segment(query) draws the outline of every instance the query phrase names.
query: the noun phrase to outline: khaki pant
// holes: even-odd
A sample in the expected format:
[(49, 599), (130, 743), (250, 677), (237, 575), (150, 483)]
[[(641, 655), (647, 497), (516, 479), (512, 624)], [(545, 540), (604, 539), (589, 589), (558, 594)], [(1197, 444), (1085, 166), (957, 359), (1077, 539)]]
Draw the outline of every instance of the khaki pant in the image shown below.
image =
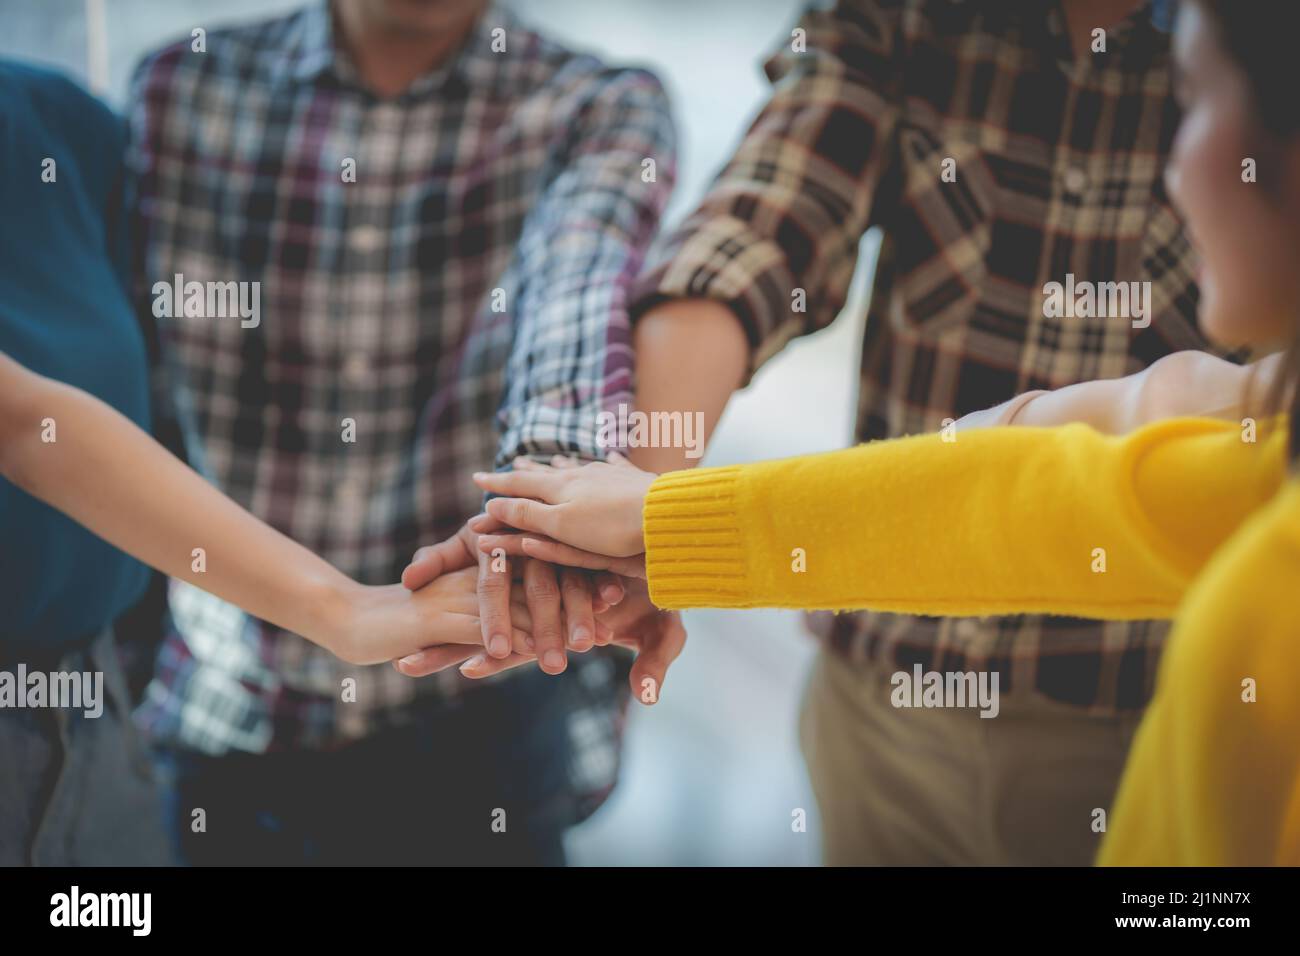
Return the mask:
[(891, 675), (902, 668), (889, 664), (853, 664), (825, 651), (816, 662), (805, 696), (800, 724), (802, 746), (822, 818), (824, 862), (829, 865), (1090, 865), (1103, 835), (1093, 830), (1097, 807), (1109, 810), (1139, 716), (1098, 717), (1027, 694), (1000, 693), (1000, 711), (995, 718), (980, 718), (978, 708), (895, 708), (891, 703)]

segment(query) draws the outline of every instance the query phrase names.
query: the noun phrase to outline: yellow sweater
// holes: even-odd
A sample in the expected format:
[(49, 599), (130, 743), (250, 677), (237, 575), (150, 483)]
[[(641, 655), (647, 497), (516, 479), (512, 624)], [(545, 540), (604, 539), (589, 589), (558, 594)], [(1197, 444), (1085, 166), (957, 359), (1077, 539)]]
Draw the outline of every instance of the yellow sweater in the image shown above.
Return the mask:
[(644, 525), (651, 598), (662, 608), (729, 607), (863, 608), (919, 614), (974, 615), (1035, 612), (1111, 619), (1178, 618), (1158, 676), (1156, 695), (1135, 740), (1099, 860), (1105, 864), (1300, 864), (1300, 602), (1292, 588), (1300, 587), (1300, 484), (1285, 485), (1285, 423), (1261, 423), (1257, 442), (1245, 441), (1239, 426), (1205, 418), (1156, 423), (1126, 436), (1104, 436), (1084, 426), (991, 429), (960, 434), (953, 443), (931, 434), (783, 461), (666, 474), (655, 481), (646, 499)]

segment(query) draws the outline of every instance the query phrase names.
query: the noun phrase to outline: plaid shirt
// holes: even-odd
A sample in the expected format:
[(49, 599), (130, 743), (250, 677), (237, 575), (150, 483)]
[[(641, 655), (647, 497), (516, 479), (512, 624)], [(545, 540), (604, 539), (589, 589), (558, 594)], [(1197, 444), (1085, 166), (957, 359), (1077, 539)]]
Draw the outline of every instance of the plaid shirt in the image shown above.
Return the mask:
[[(207, 52), (192, 52), (189, 39), (148, 56), (134, 76), (132, 130), (146, 302), (158, 280), (259, 282), (262, 318), (254, 328), (235, 318), (177, 316), (160, 320), (163, 366), (194, 464), (242, 506), (365, 584), (393, 583), (418, 546), (446, 538), (482, 506), (468, 475), (521, 454), (604, 456), (596, 443), (598, 413), (630, 399), (631, 361), (627, 296), (674, 180), (674, 133), (665, 94), (654, 76), (567, 52), (490, 7), (456, 56), (393, 99), (378, 99), (360, 86), (354, 67), (334, 43), (329, 9), (319, 2), (285, 18), (207, 34)], [(454, 673), (414, 682), (386, 666), (354, 667), (185, 583), (172, 582), (171, 605), (176, 631), (166, 642), (141, 717), (158, 738), (205, 753), (333, 746), (402, 723), (419, 698), (439, 707), (475, 684)], [(592, 653), (575, 657), (564, 679), (575, 701), (568, 720), (580, 793), (612, 786), (623, 707), (623, 657)], [(356, 678), (356, 702), (340, 701), (344, 677)], [(355, 442), (343, 440), (345, 418), (355, 422)]]
[[(1171, 85), (1164, 5), (1150, 6), (1107, 34), (1105, 51), (1074, 60), (1062, 10), (1050, 0), (842, 0), (830, 11), (809, 11), (802, 20), (807, 52), (793, 50), (798, 33), (765, 66), (776, 90), (700, 207), (671, 237), (634, 294), (634, 315), (667, 297), (706, 296), (729, 304), (749, 336), (755, 368), (792, 338), (827, 326), (843, 307), (864, 231), (879, 225), (883, 240), (863, 343), (856, 435), (862, 441), (919, 433), (1026, 391), (1131, 374), (1171, 351), (1208, 347), (1196, 327), (1193, 254), (1163, 190), (1162, 172), (1178, 119)], [(944, 670), (997, 670), (1005, 690), (1030, 690), (1102, 714), (1140, 707), (1149, 696), (1166, 625), (1155, 623), (1103, 623), (1064, 618), (935, 619), (863, 613), (813, 616), (814, 630), (848, 656)], [(1090, 281), (1150, 281), (1150, 327), (1135, 328), (1131, 319), (1047, 318), (1043, 286), (1068, 274)]]

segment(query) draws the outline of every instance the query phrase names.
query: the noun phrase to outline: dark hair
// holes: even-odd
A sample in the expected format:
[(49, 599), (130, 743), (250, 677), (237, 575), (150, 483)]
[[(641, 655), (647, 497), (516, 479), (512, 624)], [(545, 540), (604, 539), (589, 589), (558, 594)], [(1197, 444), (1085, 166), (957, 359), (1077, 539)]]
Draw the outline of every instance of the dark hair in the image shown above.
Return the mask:
[[(1290, 20), (1293, 12), (1281, 12), (1275, 0), (1195, 0), (1211, 21), (1223, 48), (1241, 70), (1248, 83), (1254, 108), (1251, 118), (1254, 134), (1266, 150), (1300, 135), (1300, 111), (1295, 104), (1295, 91), (1300, 85), (1300, 57), (1296, 57)], [(1270, 414), (1289, 409), (1289, 456), (1293, 469), (1300, 465), (1300, 371), (1300, 336), (1300, 330), (1288, 349), (1268, 399)]]

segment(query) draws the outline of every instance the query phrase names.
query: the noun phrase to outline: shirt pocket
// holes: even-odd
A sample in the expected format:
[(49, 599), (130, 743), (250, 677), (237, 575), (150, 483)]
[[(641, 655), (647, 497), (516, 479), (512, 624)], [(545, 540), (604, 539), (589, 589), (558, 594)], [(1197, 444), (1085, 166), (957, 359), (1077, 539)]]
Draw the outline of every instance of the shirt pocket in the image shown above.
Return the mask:
[(890, 323), (896, 332), (907, 336), (931, 338), (971, 322), (988, 280), (988, 260), (996, 212), (997, 190), (990, 170), (976, 143), (941, 140), (930, 130), (904, 123), (898, 131), (902, 178), (898, 205), (886, 228), (892, 241), (894, 276), (893, 300), (889, 304)]

